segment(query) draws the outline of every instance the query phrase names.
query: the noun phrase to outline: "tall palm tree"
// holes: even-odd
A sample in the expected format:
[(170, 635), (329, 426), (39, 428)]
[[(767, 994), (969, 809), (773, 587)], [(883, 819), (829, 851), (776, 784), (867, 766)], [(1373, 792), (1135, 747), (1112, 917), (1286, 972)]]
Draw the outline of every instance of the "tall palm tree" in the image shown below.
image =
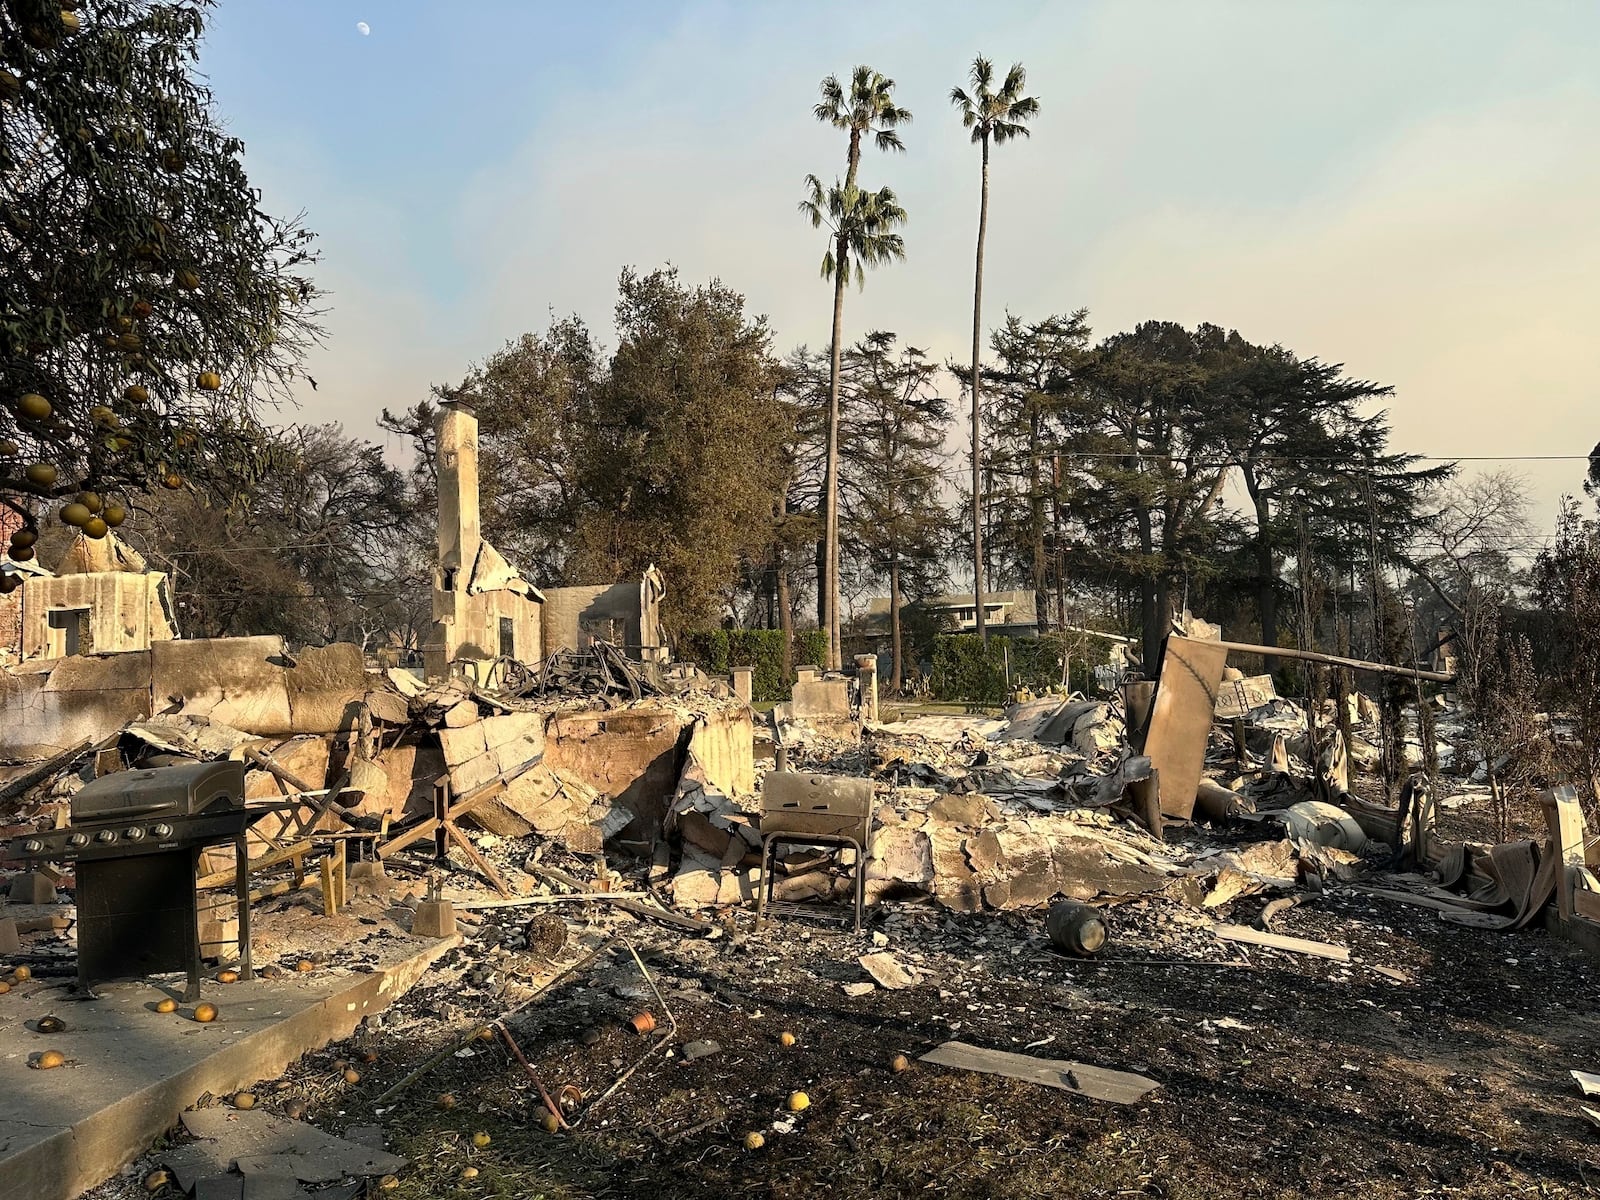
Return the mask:
[(1031, 133), (1025, 124), (1039, 112), (1037, 99), (1022, 94), (1026, 84), (1026, 71), (1020, 62), (1011, 66), (998, 92), (992, 89), (994, 71), (989, 60), (980, 55), (974, 58), (970, 71), (971, 95), (959, 87), (952, 89), (950, 100), (960, 113), (963, 126), (971, 131), (971, 142), (981, 146), (982, 176), (980, 214), (976, 254), (970, 387), (971, 397), (972, 518), (975, 615), (979, 637), (986, 640), (982, 528), (980, 393), (981, 315), (984, 249), (989, 201), (989, 165), (991, 140), (996, 146)]
[[(904, 151), (896, 129), (912, 120), (910, 111), (893, 103), (894, 81), (863, 64), (853, 69), (847, 89), (834, 74), (820, 82), (820, 99), (813, 109), (816, 119), (848, 133), (847, 167), (844, 181), (824, 193), (816, 176), (807, 176), (812, 196), (800, 206), (818, 228), (826, 220), (833, 232), (829, 250), (824, 257), (821, 274), (834, 283), (829, 412), (827, 421), (823, 527), (822, 615), (829, 637), (829, 668), (842, 666), (839, 606), (838, 439), (840, 369), (843, 303), (850, 259), (855, 256), (858, 287), (865, 282), (861, 267), (904, 256), (898, 235), (894, 235), (895, 249), (884, 257), (872, 257), (862, 249), (906, 217), (887, 188), (875, 194), (873, 200), (886, 199), (886, 207), (874, 217), (869, 230), (866, 195), (856, 190), (863, 139), (869, 136), (880, 151)], [(861, 247), (847, 245), (847, 230), (853, 226), (860, 231)], [(889, 210), (899, 214), (897, 220), (889, 220)]]

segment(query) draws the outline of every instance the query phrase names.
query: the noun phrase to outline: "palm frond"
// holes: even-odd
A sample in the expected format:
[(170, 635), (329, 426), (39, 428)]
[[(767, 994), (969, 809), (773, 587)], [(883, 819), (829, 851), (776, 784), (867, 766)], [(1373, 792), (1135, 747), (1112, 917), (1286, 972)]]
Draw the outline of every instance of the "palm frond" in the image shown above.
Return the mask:
[(993, 73), (992, 63), (980, 54), (974, 58), (970, 71), (970, 77), (975, 91), (981, 94), (988, 92), (992, 83)]
[(1025, 97), (1016, 101), (1009, 106), (1005, 115), (1007, 119), (1014, 122), (1028, 120), (1036, 116), (1039, 110), (1039, 104), (1036, 98), (1030, 97)]
[(875, 139), (877, 147), (880, 151), (904, 151), (905, 147), (899, 136), (890, 129), (884, 128), (877, 131)]
[(1023, 65), (1019, 62), (1013, 64), (1009, 70), (1000, 90), (1001, 95), (1010, 98), (1018, 97), (1026, 85), (1026, 72)]
[(836, 76), (830, 74), (820, 82), (819, 91), (821, 99), (814, 107), (813, 114), (818, 121), (838, 126), (844, 118), (844, 92)]

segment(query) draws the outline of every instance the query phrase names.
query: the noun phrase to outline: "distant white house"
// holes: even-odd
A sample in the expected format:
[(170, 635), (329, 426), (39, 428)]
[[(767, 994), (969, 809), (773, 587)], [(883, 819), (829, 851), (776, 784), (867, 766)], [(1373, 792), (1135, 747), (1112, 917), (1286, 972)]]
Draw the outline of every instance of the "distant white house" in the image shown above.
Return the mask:
[[(1029, 590), (985, 592), (984, 601), (985, 621), (989, 633), (1009, 637), (1033, 637), (1039, 633), (1034, 591)], [(976, 630), (976, 609), (973, 594), (968, 592), (932, 596), (902, 604), (902, 611), (913, 606), (938, 618), (941, 628), (954, 632), (968, 632)], [(861, 631), (868, 637), (886, 636), (889, 631), (890, 602), (888, 596), (869, 599)]]

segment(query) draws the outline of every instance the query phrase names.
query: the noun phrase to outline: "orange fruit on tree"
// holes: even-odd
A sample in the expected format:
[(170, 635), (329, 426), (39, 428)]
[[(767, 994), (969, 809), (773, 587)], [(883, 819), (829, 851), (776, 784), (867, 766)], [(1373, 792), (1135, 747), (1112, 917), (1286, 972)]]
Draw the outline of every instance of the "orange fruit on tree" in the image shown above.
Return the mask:
[(176, 285), (183, 290), (195, 290), (199, 288), (201, 280), (198, 274), (192, 270), (182, 269), (177, 272), (174, 278)]
[(58, 479), (56, 468), (50, 464), (40, 463), (34, 463), (27, 467), (24, 474), (28, 482), (38, 487), (52, 487)]
[(183, 482), (182, 477), (174, 472), (168, 472), (162, 478), (162, 483), (164, 487), (175, 490), (181, 487)]
[(61, 521), (71, 526), (81, 528), (95, 515), (88, 507), (79, 501), (74, 501), (62, 507), (59, 514)]
[(110, 428), (114, 428), (118, 423), (118, 419), (113, 409), (104, 405), (97, 405), (90, 408), (89, 413), (91, 420), (96, 424)]
[(92, 516), (82, 527), (83, 533), (89, 538), (98, 540), (106, 537), (109, 530), (107, 523), (100, 516)]
[[(35, 550), (30, 546), (14, 546), (9, 547), (9, 557), (15, 561), (26, 561), (34, 558)], [(13, 590), (16, 585), (15, 576), (5, 575), (0, 578), (9, 584), (8, 591)]]
[(127, 514), (125, 509), (118, 505), (113, 504), (107, 506), (102, 514), (103, 519), (109, 527), (115, 528), (123, 524), (126, 519)]
[(38, 534), (36, 529), (25, 527), (14, 531), (10, 536), (10, 544), (15, 547), (25, 547), (34, 545), (37, 541)]
[(88, 490), (83, 490), (75, 498), (76, 502), (87, 508), (91, 514), (98, 513), (102, 507), (102, 500), (98, 493)]
[(153, 314), (154, 309), (152, 304), (148, 301), (141, 298), (135, 301), (132, 307), (132, 311), (135, 316), (141, 319), (147, 318)]
[(150, 395), (148, 388), (142, 385), (134, 384), (126, 388), (123, 395), (126, 400), (133, 403), (145, 403), (149, 401)]
[(213, 370), (199, 373), (197, 384), (201, 390), (215, 391), (221, 388), (221, 375)]
[(43, 421), (49, 418), (53, 410), (49, 401), (43, 396), (36, 393), (26, 393), (18, 399), (17, 408), (19, 415), (26, 419), (34, 421)]

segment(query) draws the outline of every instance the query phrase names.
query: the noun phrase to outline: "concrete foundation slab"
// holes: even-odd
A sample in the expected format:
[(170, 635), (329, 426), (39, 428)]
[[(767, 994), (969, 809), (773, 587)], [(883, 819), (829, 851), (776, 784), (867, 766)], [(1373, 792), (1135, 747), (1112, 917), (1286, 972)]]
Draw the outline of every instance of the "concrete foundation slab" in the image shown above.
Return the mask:
[[(0, 1174), (5, 1193), (45, 1200), (71, 1200), (133, 1160), (206, 1091), (220, 1096), (279, 1073), (302, 1054), (349, 1035), (365, 1015), (380, 1011), (404, 994), (434, 961), (460, 943), (457, 936), (439, 941), (384, 939), (385, 953), (370, 973), (332, 972), (204, 987), (204, 997), (221, 1011), (215, 1023), (202, 1025), (187, 1018), (187, 1006), (175, 1014), (156, 1014), (154, 1002), (182, 989), (179, 981), (168, 991), (150, 982), (107, 985), (95, 1001), (72, 1002), (63, 987), (41, 981), (0, 998)], [(32, 1032), (24, 1021), (50, 1011), (67, 1022), (67, 1031), (46, 1037)], [(29, 1057), (45, 1049), (59, 1049), (68, 1059), (67, 1066), (46, 1072), (28, 1068)]]

